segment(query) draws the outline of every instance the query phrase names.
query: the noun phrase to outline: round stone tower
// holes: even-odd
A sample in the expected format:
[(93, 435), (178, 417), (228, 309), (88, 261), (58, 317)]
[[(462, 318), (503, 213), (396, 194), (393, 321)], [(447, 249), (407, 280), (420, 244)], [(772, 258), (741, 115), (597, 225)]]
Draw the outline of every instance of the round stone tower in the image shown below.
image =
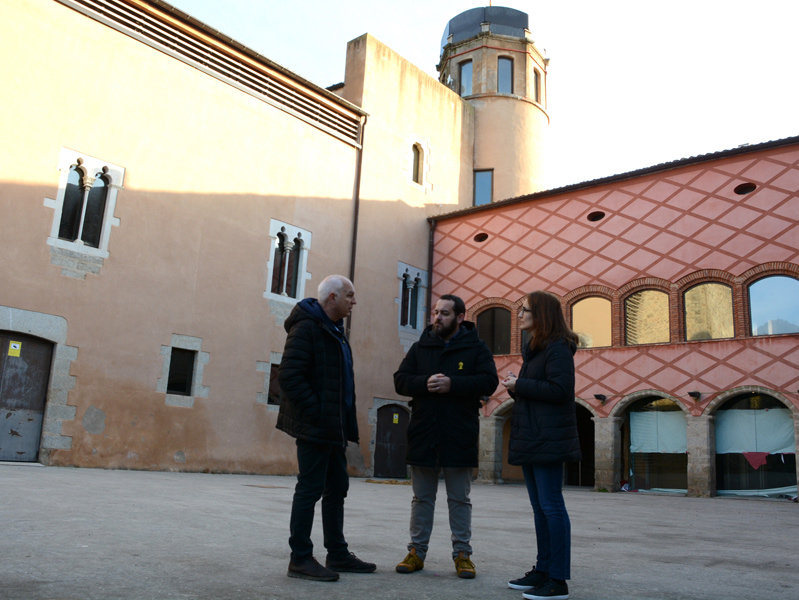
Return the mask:
[(474, 107), (475, 130), (474, 151), (474, 204), (482, 204), (543, 190), (543, 164), (544, 140), (549, 120), (546, 108), (546, 69), (549, 61), (535, 45), (528, 28), (528, 14), (514, 9), (490, 6), (465, 11), (449, 21), (443, 35), (440, 62), (437, 67), (440, 81), (451, 88)]

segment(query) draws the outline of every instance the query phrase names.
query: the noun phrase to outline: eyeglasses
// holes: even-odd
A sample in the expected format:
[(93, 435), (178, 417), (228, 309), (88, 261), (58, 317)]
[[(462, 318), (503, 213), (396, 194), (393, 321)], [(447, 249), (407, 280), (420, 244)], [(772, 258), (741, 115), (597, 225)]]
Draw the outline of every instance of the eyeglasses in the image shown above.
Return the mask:
[(521, 315), (525, 313), (525, 312), (530, 313), (532, 313), (532, 310), (523, 306), (519, 307), (519, 314)]

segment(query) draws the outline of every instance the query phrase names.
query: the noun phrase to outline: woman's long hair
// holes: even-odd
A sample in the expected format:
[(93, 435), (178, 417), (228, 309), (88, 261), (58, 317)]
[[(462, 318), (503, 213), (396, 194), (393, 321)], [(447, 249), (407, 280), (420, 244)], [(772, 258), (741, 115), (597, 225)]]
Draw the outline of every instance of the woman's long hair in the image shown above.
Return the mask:
[(556, 339), (563, 338), (570, 344), (578, 345), (578, 337), (566, 324), (559, 299), (550, 293), (541, 290), (532, 292), (527, 295), (527, 301), (530, 306), (534, 327), (529, 340), (529, 346), (531, 350), (543, 348), (548, 343)]

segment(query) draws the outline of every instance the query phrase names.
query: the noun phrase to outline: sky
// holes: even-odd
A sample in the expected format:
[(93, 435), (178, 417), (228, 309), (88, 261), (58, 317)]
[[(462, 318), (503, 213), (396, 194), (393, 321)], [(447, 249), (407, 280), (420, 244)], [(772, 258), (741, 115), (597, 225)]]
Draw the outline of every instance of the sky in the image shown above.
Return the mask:
[[(799, 34), (799, 0), (604, 0), (508, 0), (493, 4), (527, 12), (535, 44), (551, 59), (547, 72), (549, 125), (547, 159), (548, 189), (622, 173), (692, 156), (799, 135)], [(343, 81), (347, 42), (367, 32), (436, 78), (442, 34), (449, 20), (462, 12), (489, 3), (458, 0), (166, 0), (174, 6), (323, 88)]]

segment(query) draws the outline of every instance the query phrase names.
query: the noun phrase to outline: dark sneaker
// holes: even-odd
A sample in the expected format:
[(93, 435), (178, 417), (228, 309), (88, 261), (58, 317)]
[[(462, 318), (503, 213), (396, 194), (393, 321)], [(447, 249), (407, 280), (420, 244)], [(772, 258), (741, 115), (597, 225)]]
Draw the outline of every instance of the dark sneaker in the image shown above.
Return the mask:
[(564, 580), (562, 584), (548, 578), (543, 584), (529, 591), (523, 593), (523, 597), (527, 600), (568, 600), (569, 596), (568, 587)]
[(459, 552), (454, 558), (456, 568), (457, 576), (461, 578), (474, 578), (476, 574), (475, 566), (471, 561), (468, 554), (464, 552)]
[(376, 564), (363, 561), (351, 552), (345, 558), (335, 559), (328, 556), (326, 560), (326, 567), (332, 571), (341, 572), (364, 573), (370, 573), (376, 571)]
[(523, 577), (509, 581), (508, 586), (510, 589), (526, 591), (534, 588), (544, 583), (548, 578), (547, 573), (536, 571), (535, 567), (530, 571), (526, 572)]
[(403, 561), (396, 566), (396, 571), (400, 573), (410, 573), (423, 570), (424, 566), (423, 560), (417, 556), (416, 548), (411, 548), (408, 554)]
[(337, 581), (340, 576), (335, 572), (322, 566), (313, 556), (299, 561), (291, 560), (289, 564), (287, 575), (290, 577), (318, 581)]

